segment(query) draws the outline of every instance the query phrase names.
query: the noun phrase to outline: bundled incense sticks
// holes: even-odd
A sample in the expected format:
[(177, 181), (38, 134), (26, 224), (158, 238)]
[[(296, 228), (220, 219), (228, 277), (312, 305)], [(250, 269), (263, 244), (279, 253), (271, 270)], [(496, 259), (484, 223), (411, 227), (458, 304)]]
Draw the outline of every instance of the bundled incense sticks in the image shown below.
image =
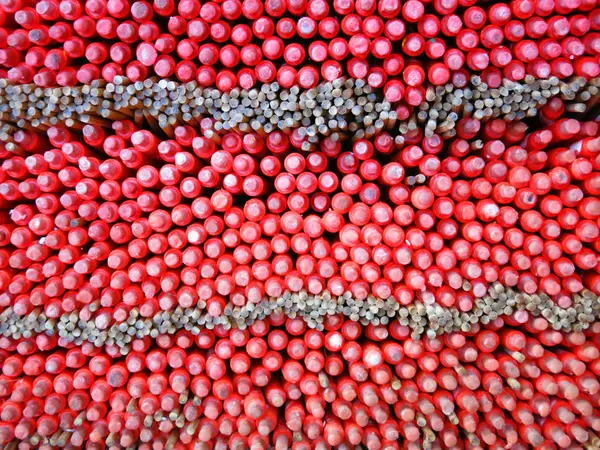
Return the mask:
[[(598, 297), (587, 290), (574, 297), (573, 305), (567, 309), (557, 306), (546, 294), (536, 295), (516, 293), (511, 289), (505, 290), (502, 285), (496, 283), (485, 297), (476, 300), (473, 310), (465, 313), (454, 307), (448, 308), (417, 301), (408, 307), (401, 306), (391, 298), (385, 301), (369, 296), (365, 301), (352, 299), (347, 296), (332, 299), (328, 292), (318, 296), (310, 295), (304, 291), (292, 294), (288, 292), (278, 299), (265, 299), (256, 305), (252, 303), (241, 307), (226, 308), (223, 315), (215, 317), (206, 312), (204, 301), (192, 308), (179, 306), (173, 310), (159, 312), (149, 317), (143, 308), (133, 308), (127, 313), (100, 308), (98, 300), (86, 308), (63, 314), (58, 318), (51, 318), (39, 309), (24, 315), (8, 307), (0, 316), (0, 333), (5, 337), (13, 339), (30, 338), (39, 333), (57, 334), (64, 342), (79, 345), (89, 341), (97, 347), (108, 345), (118, 349), (119, 353), (126, 354), (131, 350), (131, 343), (147, 337), (156, 338), (160, 335), (172, 335), (184, 329), (197, 336), (203, 328), (213, 329), (219, 326), (226, 330), (234, 328), (243, 330), (257, 321), (265, 320), (271, 315), (281, 315), (304, 318), (309, 328), (322, 332), (328, 315), (341, 314), (351, 321), (359, 322), (363, 325), (384, 326), (397, 322), (411, 330), (411, 338), (417, 340), (424, 336), (431, 338), (454, 332), (469, 332), (475, 326), (494, 324), (506, 317), (518, 317), (520, 324), (543, 317), (543, 323), (557, 331), (584, 331), (597, 322), (600, 311)], [(540, 331), (533, 326), (532, 331)]]
[(52, 353), (12, 355), (4, 359), (0, 380), (1, 414), (0, 438), (9, 448), (12, 441), (35, 447), (93, 447), (114, 446), (144, 448), (247, 448), (255, 446), (282, 448), (351, 448), (359, 444), (369, 448), (447, 448), (462, 442), (475, 447), (514, 446), (526, 448), (544, 446), (593, 448), (598, 445), (599, 419), (594, 400), (599, 391), (597, 359), (600, 354), (598, 343), (577, 332), (519, 330), (507, 325), (499, 329), (474, 329), (465, 335), (457, 333), (415, 341), (409, 337), (410, 329), (397, 323), (390, 326), (364, 326), (329, 315), (322, 331), (307, 328), (303, 320), (272, 316), (255, 322), (245, 330), (204, 330), (195, 336), (183, 329), (174, 336), (159, 338), (157, 347), (151, 347), (147, 339), (136, 340), (126, 359), (89, 345), (65, 350), (51, 344), (44, 347)]
[(468, 0), (239, 2), (87, 0), (0, 0), (0, 447), (8, 449), (294, 449), (599, 449), (600, 303), (600, 65), (600, 10), (595, 0), (514, 0), (506, 4)]
[(35, 127), (56, 125), (64, 121), (69, 127), (91, 123), (109, 127), (112, 119), (138, 119), (153, 118), (154, 127), (173, 138), (175, 126), (186, 124), (197, 126), (204, 118), (211, 121), (200, 128), (206, 137), (231, 131), (267, 134), (276, 130), (294, 133), (295, 146), (304, 150), (312, 150), (318, 140), (328, 136), (337, 141), (350, 131), (355, 139), (370, 138), (382, 132), (389, 132), (400, 137), (414, 131), (417, 126), (423, 126), (427, 137), (437, 133), (447, 140), (456, 134), (455, 125), (460, 118), (469, 117), (485, 122), (493, 118), (501, 118), (509, 122), (536, 116), (539, 110), (554, 96), (568, 103), (570, 112), (586, 113), (595, 104), (590, 98), (597, 97), (600, 78), (590, 80), (580, 77), (565, 81), (554, 78), (540, 81), (528, 75), (522, 84), (505, 79), (501, 86), (491, 87), (477, 76), (470, 79), (457, 77), (445, 86), (430, 87), (424, 100), (414, 105), (418, 108), (411, 114), (410, 109), (400, 107), (391, 94), (373, 88), (363, 80), (337, 79), (310, 89), (302, 89), (298, 86), (283, 90), (276, 82), (251, 89), (237, 89), (223, 93), (214, 88), (203, 88), (194, 81), (183, 84), (165, 80), (149, 80), (132, 83), (116, 76), (113, 83), (96, 82), (88, 86), (44, 89), (31, 85), (7, 85), (0, 89), (2, 120), (24, 126), (29, 122)]

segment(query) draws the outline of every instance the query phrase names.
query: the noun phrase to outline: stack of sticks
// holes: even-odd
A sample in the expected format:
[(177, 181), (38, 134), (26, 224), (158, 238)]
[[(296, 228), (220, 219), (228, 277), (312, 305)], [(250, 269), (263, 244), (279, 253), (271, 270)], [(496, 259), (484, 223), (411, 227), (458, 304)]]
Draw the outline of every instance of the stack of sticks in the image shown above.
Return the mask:
[[(586, 288), (598, 295), (600, 279), (597, 273), (600, 203), (597, 184), (600, 141), (597, 122), (563, 118), (527, 135), (522, 122), (488, 121), (483, 125), (473, 117), (457, 120), (457, 135), (447, 150), (438, 134), (400, 145), (387, 133), (349, 143), (325, 137), (317, 150), (306, 155), (292, 152), (291, 138), (278, 130), (267, 135), (227, 133), (203, 138), (190, 126), (175, 127), (175, 140), (161, 141), (160, 137), (127, 121), (115, 121), (113, 131), (89, 123), (82, 128), (83, 138), (59, 125), (48, 128), (46, 137), (24, 128), (11, 135), (16, 149), (32, 155), (17, 156), (6, 149), (0, 193), (10, 210), (11, 225), (4, 225), (5, 265), (20, 272), (37, 263), (31, 274), (8, 272), (1, 287), (8, 290), (5, 307), (24, 300), (28, 308), (46, 303), (45, 299), (58, 297), (61, 313), (100, 299), (102, 290), (110, 286), (133, 307), (163, 291), (168, 297), (151, 308), (166, 310), (203, 301), (208, 314), (221, 317), (228, 305), (240, 306), (304, 289), (314, 296), (326, 290), (338, 298), (348, 291), (355, 300), (364, 301), (368, 295), (409, 305), (415, 298), (468, 312), (494, 281), (532, 295), (542, 291), (563, 307), (571, 306), (569, 296)], [(555, 113), (556, 104), (548, 103), (542, 113)], [(74, 302), (69, 292), (78, 291)]]
[(241, 1), (0, 0), (0, 446), (4, 449), (282, 450), (327, 449), (600, 449), (600, 94), (600, 11), (597, 0), (524, 0), (476, 5), (474, 0)]
[(363, 80), (340, 78), (306, 90), (297, 85), (285, 90), (276, 82), (247, 90), (236, 88), (227, 93), (214, 88), (203, 88), (195, 81), (184, 83), (155, 79), (133, 82), (118, 76), (110, 83), (97, 81), (87, 86), (42, 88), (32, 85), (11, 85), (4, 81), (0, 86), (0, 114), (3, 122), (18, 127), (46, 128), (61, 123), (80, 129), (88, 123), (110, 128), (113, 120), (130, 119), (140, 125), (147, 121), (155, 132), (174, 138), (174, 128), (186, 124), (200, 128), (205, 138), (228, 132), (269, 134), (277, 129), (291, 135), (294, 147), (306, 151), (314, 150), (319, 140), (329, 136), (332, 140), (345, 139), (349, 133), (353, 140), (373, 137), (385, 131), (394, 135), (400, 145), (421, 127), (428, 138), (437, 133), (445, 140), (455, 137), (458, 118), (471, 117), (482, 122), (500, 118), (509, 122), (535, 117), (543, 106), (555, 98), (567, 103), (568, 112), (587, 113), (595, 107), (599, 95), (600, 78), (588, 79), (576, 77), (564, 81), (554, 77), (542, 81), (528, 75), (521, 83), (503, 79), (500, 85), (491, 86), (476, 76), (469, 79), (459, 73), (445, 86), (429, 86), (424, 98), (407, 99), (408, 105), (403, 104), (393, 90), (386, 92), (380, 89), (374, 89)]
[(307, 328), (305, 321), (279, 315), (256, 321), (245, 330), (205, 329), (195, 336), (186, 330), (156, 339), (156, 346), (147, 338), (136, 340), (128, 357), (116, 356), (89, 343), (66, 350), (49, 337), (37, 341), (46, 352), (32, 353), (36, 345), (32, 339), (10, 344), (3, 341), (3, 363), (0, 378), (0, 442), (7, 448), (41, 448), (236, 449), (260, 448), (295, 449), (418, 449), (582, 448), (590, 450), (599, 446), (600, 416), (597, 407), (600, 347), (597, 331), (564, 333), (527, 327), (521, 331), (512, 326), (476, 327), (466, 334), (452, 333), (416, 341), (410, 338), (410, 329), (396, 322), (388, 327), (358, 324), (333, 314), (326, 317), (323, 332)]
[(579, 332), (587, 330), (597, 322), (600, 312), (598, 297), (587, 290), (573, 296), (573, 305), (565, 309), (557, 305), (545, 294), (537, 295), (521, 294), (496, 282), (481, 299), (476, 299), (472, 311), (462, 312), (456, 308), (429, 304), (418, 300), (407, 307), (401, 306), (392, 297), (385, 301), (369, 296), (365, 301), (352, 299), (348, 295), (332, 299), (328, 292), (315, 296), (303, 291), (296, 293), (285, 292), (282, 297), (265, 299), (258, 304), (250, 303), (240, 307), (227, 307), (219, 317), (206, 312), (206, 302), (201, 301), (196, 305), (185, 308), (179, 304), (173, 310), (151, 311), (147, 305), (125, 309), (120, 304), (116, 308), (102, 307), (104, 298), (81, 308), (57, 316), (55, 312), (36, 308), (24, 315), (19, 308), (7, 307), (0, 316), (0, 332), (4, 337), (14, 340), (29, 339), (40, 333), (57, 334), (62, 345), (92, 343), (97, 347), (107, 347), (107, 351), (114, 355), (127, 355), (138, 340), (176, 334), (183, 329), (195, 336), (199, 335), (202, 329), (246, 329), (257, 321), (265, 320), (272, 315), (302, 318), (310, 329), (323, 331), (328, 316), (337, 314), (366, 326), (384, 326), (397, 323), (411, 330), (411, 339), (418, 340), (425, 336), (432, 339), (450, 332), (469, 332), (481, 326), (500, 327), (508, 316), (508, 323), (532, 323), (531, 330), (536, 333), (550, 327), (554, 331)]
[[(8, 360), (1, 367), (10, 387), (35, 360), (51, 372), (32, 372), (30, 384), (62, 375), (60, 346), (98, 358), (116, 358), (114, 371), (91, 372), (108, 392), (122, 392), (133, 372), (148, 383), (168, 363), (168, 353), (200, 347), (208, 378), (195, 373), (204, 390), (194, 391), (194, 369), (179, 361), (176, 384), (148, 398), (101, 396), (93, 385), (66, 380), (67, 388), (48, 396), (48, 406), (9, 387), (0, 406), (0, 434), (7, 446), (145, 446), (153, 440), (168, 448), (204, 448), (284, 445), (278, 429), (301, 447), (311, 438), (325, 448), (352, 445), (359, 440), (369, 448), (446, 448), (455, 440), (464, 446), (545, 445), (550, 441), (566, 449), (575, 441), (594, 448), (598, 413), (586, 390), (596, 371), (600, 281), (598, 270), (600, 140), (597, 121), (569, 118), (572, 103), (558, 94), (541, 106), (532, 133), (521, 120), (457, 118), (456, 135), (446, 139), (417, 127), (419, 141), (399, 140), (389, 133), (353, 140), (322, 138), (311, 153), (295, 153), (291, 137), (278, 130), (267, 134), (197, 131), (190, 125), (176, 125), (171, 141), (138, 127), (134, 120), (115, 120), (109, 129), (102, 121), (70, 129), (58, 122), (46, 128), (3, 129), (12, 141), (4, 146), (0, 188), (6, 221), (0, 227), (1, 342)], [(314, 362), (272, 349), (268, 359), (251, 345), (227, 358), (213, 347), (212, 335), (230, 341), (267, 323), (298, 336), (321, 333), (331, 344), (315, 372), (319, 386), (314, 394), (295, 398), (290, 383), (300, 386)], [(530, 338), (550, 347), (574, 340), (544, 364), (518, 346), (460, 356), (460, 367), (451, 358), (444, 363), (474, 382), (443, 388), (428, 357), (419, 364), (419, 346), (458, 338), (462, 352), (488, 345), (488, 334), (504, 327), (524, 327)], [(253, 417), (203, 409), (204, 401), (222, 402), (211, 383), (244, 383), (227, 372), (250, 377), (249, 391), (264, 399), (280, 384), (285, 396)], [(373, 405), (366, 399), (349, 408), (368, 408), (363, 434), (343, 425), (344, 414), (324, 384), (339, 386), (343, 373), (356, 382), (376, 387)], [(388, 334), (404, 343), (403, 350), (414, 362), (368, 367), (372, 383), (344, 365), (356, 350), (371, 365), (373, 344)], [(510, 436), (495, 431), (501, 422), (485, 422), (476, 414), (499, 410), (499, 419), (510, 420), (512, 390), (528, 386), (513, 366), (540, 385), (540, 394), (522, 394), (532, 416), (519, 417)], [(463, 413), (445, 419), (419, 403), (424, 394), (432, 399), (448, 395)], [(297, 427), (284, 411), (307, 408), (315, 395), (322, 397), (323, 416), (306, 409), (312, 427)], [(337, 327), (365, 327), (365, 339), (344, 350), (330, 332)], [(476, 380), (498, 369), (502, 390), (479, 394)], [(380, 385), (379, 370), (399, 379), (386, 381), (397, 395), (389, 397)], [(416, 401), (402, 397), (403, 379), (414, 380)], [(564, 403), (565, 411), (546, 420), (546, 404)], [(574, 366), (585, 384), (563, 382)], [(95, 435), (88, 421), (104, 419)], [(580, 98), (587, 111), (597, 97)], [(558, 366), (559, 354), (568, 359), (569, 367)], [(487, 411), (487, 394), (498, 404)], [(28, 406), (45, 414), (28, 416)], [(229, 419), (240, 431), (228, 431)], [(467, 407), (464, 396), (478, 401)], [(363, 420), (351, 416), (360, 429)], [(282, 335), (271, 330), (263, 336)]]

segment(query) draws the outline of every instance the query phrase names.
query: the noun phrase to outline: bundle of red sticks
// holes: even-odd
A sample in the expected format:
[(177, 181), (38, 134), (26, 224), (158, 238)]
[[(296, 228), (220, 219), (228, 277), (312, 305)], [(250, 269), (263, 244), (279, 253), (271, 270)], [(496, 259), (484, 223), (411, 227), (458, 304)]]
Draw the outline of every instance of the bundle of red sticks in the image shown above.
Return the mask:
[(514, 0), (504, 3), (469, 0), (231, 0), (202, 2), (198, 0), (0, 0), (0, 447), (7, 450), (54, 449), (369, 449), (599, 449), (600, 436), (600, 0)]

